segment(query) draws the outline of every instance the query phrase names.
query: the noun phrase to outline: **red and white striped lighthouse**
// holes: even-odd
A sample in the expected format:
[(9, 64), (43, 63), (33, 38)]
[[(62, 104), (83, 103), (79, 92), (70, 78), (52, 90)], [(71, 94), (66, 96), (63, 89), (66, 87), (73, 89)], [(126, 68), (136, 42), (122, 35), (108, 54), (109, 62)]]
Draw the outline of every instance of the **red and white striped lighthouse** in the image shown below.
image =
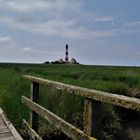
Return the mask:
[(65, 57), (65, 62), (69, 63), (67, 62), (69, 62), (68, 53), (68, 44), (66, 44), (66, 48)]

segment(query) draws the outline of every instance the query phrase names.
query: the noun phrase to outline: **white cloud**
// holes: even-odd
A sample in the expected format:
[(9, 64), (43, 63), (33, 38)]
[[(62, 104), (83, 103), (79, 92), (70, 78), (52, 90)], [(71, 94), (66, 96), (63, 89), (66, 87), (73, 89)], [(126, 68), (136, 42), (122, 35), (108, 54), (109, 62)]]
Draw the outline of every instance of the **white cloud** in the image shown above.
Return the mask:
[(2, 0), (1, 2), (0, 0), (1, 6), (1, 7), (4, 6), (8, 9), (11, 10), (22, 12), (27, 12), (35, 10), (44, 9), (50, 7), (50, 1), (36, 0), (19, 0), (21, 1), (17, 0), (11, 0), (13, 1), (6, 0)]
[(25, 47), (20, 50), (20, 51), (25, 53), (38, 54), (44, 54), (45, 52), (38, 49), (34, 49), (33, 47)]
[(3, 17), (3, 21), (7, 23), (13, 28), (17, 28), (25, 30), (29, 32), (36, 33), (36, 34), (49, 35), (53, 35), (65, 38), (72, 39), (93, 39), (103, 37), (113, 36), (118, 34), (120, 31), (119, 29), (107, 30), (91, 30), (87, 27), (83, 25), (77, 25), (76, 21), (74, 20), (58, 20), (60, 19), (54, 20), (49, 20), (46, 22), (33, 23), (27, 22), (23, 22), (20, 20), (16, 20), (5, 17), (4, 19)]
[(98, 31), (90, 30), (88, 28), (84, 27), (78, 27), (76, 28), (71, 30), (67, 30), (64, 34), (61, 34), (65, 37), (75, 39), (88, 39), (86, 40), (90, 39), (91, 40), (99, 38), (112, 36), (117, 35), (120, 31), (119, 29), (111, 30), (103, 30), (105, 31), (101, 30), (103, 31), (96, 30)]
[(93, 13), (88, 12), (84, 12), (83, 15), (86, 19), (87, 20), (93, 22), (111, 22), (115, 20), (114, 17), (110, 16), (101, 16), (97, 15), (92, 12)]
[(32, 51), (32, 49), (28, 47), (26, 47), (22, 49), (20, 50), (24, 52), (28, 52)]
[(134, 21), (130, 22), (124, 22), (124, 24), (122, 25), (127, 26), (139, 26), (140, 25), (140, 21)]
[[(1, 18), (1, 23), (2, 21), (8, 24), (11, 28), (18, 29), (26, 30), (28, 32), (39, 34), (43, 35), (56, 36), (68, 39), (75, 39), (73, 40), (80, 39), (96, 39), (96, 38), (112, 36), (116, 35), (119, 33), (119, 29), (101, 30), (97, 30), (91, 29), (86, 25), (78, 22), (80, 17), (80, 20), (84, 20), (85, 14), (84, 16), (84, 11), (81, 10), (83, 2), (83, 0), (77, 0), (79, 1), (71, 0), (19, 0), (21, 1), (17, 0), (8, 1), (10, 0), (5, 1), (3, 0), (3, 5), (7, 6), (7, 8), (17, 11), (22, 12), (26, 12), (23, 18), (23, 15), (19, 16), (14, 16), (8, 17), (7, 15), (2, 17)], [(51, 19), (41, 19), (36, 22), (28, 17), (28, 12), (35, 10), (40, 10), (44, 9), (49, 18), (51, 14)], [(113, 17), (107, 16), (105, 17), (101, 16), (99, 17), (95, 16), (91, 18), (96, 22), (101, 22), (114, 21)], [(79, 11), (79, 17), (78, 14), (77, 16), (75, 11)], [(67, 19), (67, 16), (70, 16), (70, 14), (72, 18)], [(59, 12), (61, 13), (61, 17), (59, 17)], [(35, 13), (34, 15), (33, 13), (34, 17), (35, 19)], [(52, 13), (54, 13), (53, 17)], [(93, 15), (88, 14), (91, 16)]]
[(131, 29), (129, 30), (121, 30), (121, 33), (124, 34), (131, 34), (136, 33), (140, 33), (140, 30), (136, 29), (132, 29), (134, 30)]
[(66, 33), (66, 30), (71, 28), (75, 26), (75, 21), (71, 20), (67, 21), (63, 20), (49, 20), (48, 22), (44, 23), (42, 23), (35, 25), (37, 27), (34, 27), (34, 24), (32, 27), (31, 25), (30, 31), (33, 32), (44, 34), (51, 35), (57, 35), (61, 36), (65, 31)]
[(48, 48), (40, 49), (39, 45), (38, 47), (34, 46), (36, 47), (25, 47), (20, 50), (19, 49), (19, 53), (23, 55), (24, 54), (27, 56), (37, 56), (41, 57), (42, 55), (42, 57), (47, 55), (48, 56), (54, 56), (52, 57), (57, 56), (63, 56), (64, 51), (63, 53), (63, 51), (61, 51), (57, 50), (59, 51), (51, 50), (46, 49)]
[(8, 36), (4, 36), (6, 37), (0, 37), (0, 44), (3, 43), (7, 43), (11, 42), (12, 38)]
[(81, 6), (82, 4), (82, 0), (75, 1), (73, 0), (1, 0), (0, 3), (0, 8), (4, 9), (3, 8), (3, 7), (8, 10), (16, 11), (19, 12), (23, 12), (27, 13), (28, 12), (32, 12), (36, 10), (44, 10), (53, 12), (54, 9), (54, 12), (58, 11), (62, 11), (63, 9), (72, 10), (76, 10), (75, 6), (76, 8), (77, 6), (77, 8)]
[(112, 17), (102, 17), (98, 18), (94, 18), (93, 21), (100, 22), (104, 22), (113, 21), (115, 19)]
[[(140, 32), (139, 30), (129, 29), (125, 30), (120, 28), (121, 29), (116, 28), (118, 29), (99, 30), (89, 29), (88, 26), (84, 25), (79, 25), (75, 19), (68, 20), (62, 19), (54, 19), (43, 22), (44, 21), (33, 22), (29, 20), (27, 21), (29, 22), (24, 22), (24, 20), (20, 20), (16, 17), (13, 18), (13, 17), (10, 18), (5, 16), (4, 18), (4, 16), (0, 18), (2, 23), (2, 21), (6, 23), (11, 27), (16, 29), (20, 29), (25, 30), (28, 32), (34, 33), (40, 35), (56, 36), (61, 37), (67, 39), (81, 40), (84, 39), (90, 40), (105, 37), (111, 37), (117, 35), (124, 34), (128, 34)], [(100, 20), (104, 21), (111, 20), (111, 16), (109, 20), (109, 18), (103, 18), (99, 20), (102, 21)]]

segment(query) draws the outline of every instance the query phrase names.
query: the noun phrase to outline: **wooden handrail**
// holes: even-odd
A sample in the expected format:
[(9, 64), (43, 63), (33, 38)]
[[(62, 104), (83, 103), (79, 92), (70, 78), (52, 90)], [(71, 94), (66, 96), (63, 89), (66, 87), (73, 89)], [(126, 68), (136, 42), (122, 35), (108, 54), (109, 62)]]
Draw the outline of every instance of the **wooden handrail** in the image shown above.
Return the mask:
[(123, 108), (131, 109), (135, 110), (140, 111), (140, 99), (131, 97), (129, 97), (122, 95), (114, 94), (101, 91), (99, 91), (91, 89), (84, 88), (76, 86), (65, 84), (60, 82), (56, 82), (49, 80), (37, 77), (26, 75), (25, 74), (24, 78), (29, 80), (35, 82), (42, 84), (44, 84), (51, 87), (54, 87), (59, 90), (66, 91), (68, 93), (69, 93), (85, 97), (89, 99), (97, 100), (100, 101), (111, 104), (118, 106), (125, 107)]

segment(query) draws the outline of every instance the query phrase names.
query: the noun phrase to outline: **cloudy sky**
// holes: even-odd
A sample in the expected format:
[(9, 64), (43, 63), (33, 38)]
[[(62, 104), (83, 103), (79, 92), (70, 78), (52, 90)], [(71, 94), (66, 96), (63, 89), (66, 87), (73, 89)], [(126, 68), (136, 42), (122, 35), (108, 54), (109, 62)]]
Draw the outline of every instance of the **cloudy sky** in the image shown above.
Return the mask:
[(46, 61), (53, 61), (59, 59), (60, 57), (64, 59), (65, 53), (65, 46), (67, 42), (69, 46), (69, 56), (70, 58), (74, 57), (78, 61), (83, 64), (114, 65), (127, 65), (140, 66), (140, 0), (0, 0), (0, 62), (15, 62), (38, 63)]

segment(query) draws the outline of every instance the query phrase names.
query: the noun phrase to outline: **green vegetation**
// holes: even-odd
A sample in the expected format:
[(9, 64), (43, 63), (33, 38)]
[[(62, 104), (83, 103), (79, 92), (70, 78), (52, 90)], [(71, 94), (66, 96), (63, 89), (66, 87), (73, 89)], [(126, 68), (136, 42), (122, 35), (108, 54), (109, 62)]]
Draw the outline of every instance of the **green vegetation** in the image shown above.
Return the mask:
[[(77, 65), (73, 65), (67, 64), (69, 65), (39, 64), (8, 64), (0, 63), (0, 105), (17, 128), (21, 129), (21, 120), (24, 118), (28, 120), (29, 118), (29, 113), (25, 106), (21, 104), (21, 95), (29, 96), (30, 92), (29, 87), (30, 89), (29, 81), (23, 79), (22, 75), (28, 74), (45, 78), (52, 80), (63, 82), (69, 84), (103, 91), (130, 96), (140, 97), (140, 67), (123, 67), (95, 66)], [(81, 128), (82, 128), (82, 120), (83, 102), (83, 98), (66, 94), (66, 93), (59, 92), (54, 89), (43, 86), (41, 86), (40, 91), (40, 102), (41, 104), (60, 116), (61, 116), (68, 121)], [(103, 123), (101, 130), (101, 135), (102, 139), (108, 139), (110, 140), (119, 139), (122, 131), (123, 127), (122, 121), (119, 112), (118, 114), (119, 109), (107, 104), (102, 104), (102, 114), (101, 119)], [(42, 133), (54, 130), (50, 125), (45, 129), (44, 122), (40, 128), (40, 132)], [(44, 120), (40, 120), (41, 123)]]

